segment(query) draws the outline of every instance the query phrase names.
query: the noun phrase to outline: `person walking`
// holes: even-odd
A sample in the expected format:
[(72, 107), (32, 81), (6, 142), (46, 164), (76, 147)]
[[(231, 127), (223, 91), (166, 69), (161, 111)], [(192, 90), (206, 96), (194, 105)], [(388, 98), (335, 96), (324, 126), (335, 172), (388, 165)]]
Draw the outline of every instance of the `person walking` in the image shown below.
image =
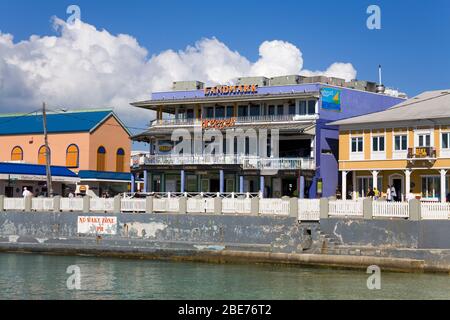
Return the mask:
[(392, 201), (397, 201), (397, 195), (396, 190), (394, 185), (392, 185), (391, 189), (391, 193)]
[(391, 188), (388, 184), (386, 192), (386, 198), (388, 202), (391, 202), (392, 200)]
[(376, 195), (375, 194), (373, 190), (371, 190), (373, 189), (369, 187), (369, 190), (367, 194), (367, 197), (372, 198)]
[(374, 200), (378, 200), (380, 196), (380, 194), (379, 190), (375, 187), (373, 193), (374, 191)]
[(22, 194), (24, 198), (29, 197), (33, 196), (32, 195), (32, 193), (26, 188), (28, 187), (24, 187), (23, 193)]

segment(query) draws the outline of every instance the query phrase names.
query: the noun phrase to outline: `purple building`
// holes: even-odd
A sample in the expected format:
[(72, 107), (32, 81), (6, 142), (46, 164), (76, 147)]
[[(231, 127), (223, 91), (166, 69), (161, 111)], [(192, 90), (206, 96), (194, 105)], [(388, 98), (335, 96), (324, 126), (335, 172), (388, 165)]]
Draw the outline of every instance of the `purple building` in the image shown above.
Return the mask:
[[(212, 192), (261, 193), (266, 197), (295, 196), (309, 198), (335, 195), (338, 187), (338, 128), (327, 126), (328, 122), (383, 110), (401, 102), (403, 98), (385, 94), (383, 88), (372, 82), (362, 81), (346, 82), (342, 79), (323, 77), (304, 77), (295, 75), (271, 78), (257, 77), (240, 78), (232, 85), (209, 87), (198, 81), (174, 82), (173, 91), (153, 93), (150, 100), (132, 103), (133, 106), (155, 111), (157, 116), (147, 131), (133, 137), (134, 141), (149, 142), (149, 155), (136, 156), (133, 160), (133, 171), (135, 178), (144, 180), (143, 192)], [(223, 133), (223, 141), (219, 137), (216, 133)]]

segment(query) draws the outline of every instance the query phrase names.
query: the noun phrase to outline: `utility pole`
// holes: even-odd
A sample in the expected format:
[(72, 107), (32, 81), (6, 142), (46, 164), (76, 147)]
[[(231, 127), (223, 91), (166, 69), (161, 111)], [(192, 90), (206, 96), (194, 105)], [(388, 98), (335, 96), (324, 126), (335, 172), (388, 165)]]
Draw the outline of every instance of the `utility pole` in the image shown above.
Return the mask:
[(47, 188), (47, 196), (52, 196), (53, 194), (52, 179), (51, 175), (50, 162), (50, 151), (48, 143), (47, 125), (46, 112), (46, 105), (44, 101), (43, 106), (43, 112), (42, 110), (43, 117), (44, 137), (46, 152), (46, 168)]

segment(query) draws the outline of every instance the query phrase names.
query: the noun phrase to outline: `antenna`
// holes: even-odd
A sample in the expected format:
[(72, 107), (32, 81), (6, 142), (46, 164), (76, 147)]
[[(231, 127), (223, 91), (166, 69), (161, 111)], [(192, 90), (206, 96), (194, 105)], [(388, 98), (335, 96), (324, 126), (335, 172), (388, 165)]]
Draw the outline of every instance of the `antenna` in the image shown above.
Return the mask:
[(382, 94), (386, 93), (385, 92), (385, 87), (382, 82), (382, 67), (380, 63), (379, 68), (379, 83), (376, 88), (376, 92)]

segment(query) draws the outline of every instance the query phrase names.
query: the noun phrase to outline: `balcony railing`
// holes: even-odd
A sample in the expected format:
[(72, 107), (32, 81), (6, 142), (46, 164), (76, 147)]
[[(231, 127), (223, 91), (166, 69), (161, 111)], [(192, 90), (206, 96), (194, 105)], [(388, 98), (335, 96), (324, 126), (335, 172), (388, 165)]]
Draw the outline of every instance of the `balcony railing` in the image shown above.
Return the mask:
[[(298, 121), (313, 120), (317, 119), (317, 115), (262, 115), (256, 116), (235, 117), (236, 121), (236, 124), (243, 124), (261, 122), (283, 122)], [(201, 120), (212, 120), (227, 119), (230, 117), (226, 117), (222, 118), (218, 117), (216, 118), (190, 119), (168, 119), (156, 120), (152, 121), (150, 126), (174, 126), (181, 125), (185, 126), (194, 125), (201, 125)]]
[(414, 148), (409, 148), (408, 150), (407, 159), (410, 160), (429, 160), (436, 159), (436, 149), (432, 147), (416, 147)]
[(137, 167), (141, 165), (239, 165), (245, 170), (297, 170), (301, 169), (306, 170), (315, 170), (315, 162), (313, 158), (263, 158), (254, 156), (236, 155), (153, 155), (147, 156), (142, 155), (133, 157), (133, 166)]

